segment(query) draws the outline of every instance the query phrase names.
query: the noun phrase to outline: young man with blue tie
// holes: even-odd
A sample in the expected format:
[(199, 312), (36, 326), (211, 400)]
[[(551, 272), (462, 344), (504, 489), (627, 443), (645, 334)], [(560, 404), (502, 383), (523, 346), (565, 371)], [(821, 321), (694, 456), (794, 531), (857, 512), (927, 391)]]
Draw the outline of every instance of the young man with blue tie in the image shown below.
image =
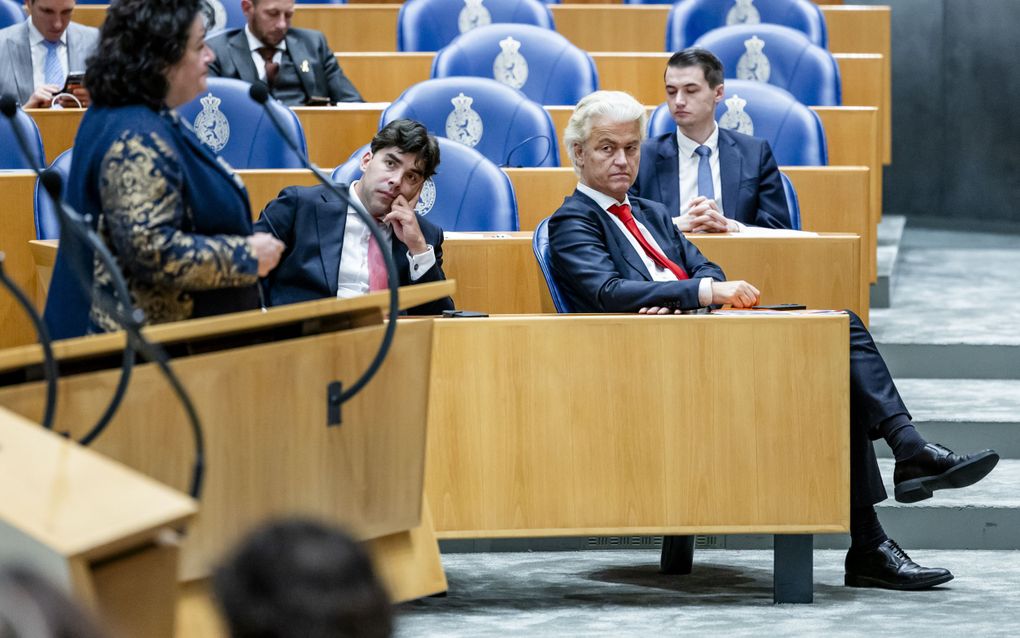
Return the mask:
[(667, 106), (678, 130), (644, 141), (641, 151), (641, 170), (631, 190), (632, 194), (662, 203), (682, 232), (738, 232), (746, 225), (773, 228), (791, 228), (791, 220), (778, 166), (767, 141), (718, 127), (715, 120), (716, 105), (724, 99), (723, 66), (715, 55), (705, 49), (689, 48), (674, 54), (669, 60), (664, 76)]
[[(549, 238), (553, 275), (574, 312), (630, 312), (664, 314), (724, 303), (744, 309), (757, 303), (760, 291), (746, 281), (726, 281), (722, 270), (685, 239), (671, 219), (673, 213), (657, 202), (627, 195), (641, 164), (646, 115), (644, 107), (626, 93), (600, 90), (580, 100), (567, 126), (563, 141), (579, 179), (578, 187), (549, 220)], [(991, 449), (962, 457), (941, 446), (928, 443), (918, 433), (869, 332), (857, 316), (850, 312), (850, 523), (851, 547), (846, 556), (846, 585), (910, 590), (932, 588), (954, 578), (948, 570), (918, 566), (883, 530), (873, 505), (887, 498), (872, 443), (881, 437), (889, 444), (896, 459), (894, 478), (896, 500), (911, 503), (931, 497), (934, 490), (968, 486), (982, 479), (995, 467), (999, 456)], [(664, 544), (664, 565), (671, 550)]]

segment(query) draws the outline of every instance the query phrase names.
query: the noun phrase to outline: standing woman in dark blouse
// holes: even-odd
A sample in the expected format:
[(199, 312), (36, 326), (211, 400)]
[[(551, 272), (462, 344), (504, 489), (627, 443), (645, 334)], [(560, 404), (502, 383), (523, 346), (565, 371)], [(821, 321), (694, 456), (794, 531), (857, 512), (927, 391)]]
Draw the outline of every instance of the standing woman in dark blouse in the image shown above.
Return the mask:
[[(86, 113), (77, 134), (67, 190), (68, 204), (91, 217), (96, 230), (113, 254), (128, 283), (134, 305), (143, 311), (147, 324), (258, 308), (257, 277), (266, 275), (277, 264), (284, 245), (267, 233), (252, 233), (251, 213), (245, 188), (226, 162), (203, 145), (173, 109), (194, 99), (206, 86), (207, 68), (214, 55), (204, 42), (205, 32), (200, 12), (201, 0), (114, 0), (109, 7), (95, 55), (88, 62), (85, 83), (92, 97), (92, 106)], [(119, 328), (100, 299), (113, 300), (112, 274), (74, 233), (64, 229), (45, 316), (54, 337), (63, 338)], [(80, 285), (75, 270), (91, 280), (91, 300)]]

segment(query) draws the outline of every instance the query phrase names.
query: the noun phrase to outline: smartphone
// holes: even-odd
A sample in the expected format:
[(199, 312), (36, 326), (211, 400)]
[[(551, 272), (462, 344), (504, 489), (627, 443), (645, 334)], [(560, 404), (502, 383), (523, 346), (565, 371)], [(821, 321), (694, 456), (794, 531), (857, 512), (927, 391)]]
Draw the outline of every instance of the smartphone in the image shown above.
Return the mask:
[(315, 107), (322, 107), (330, 105), (330, 100), (328, 97), (320, 96), (312, 96), (308, 98), (304, 106)]
[(83, 84), (84, 76), (84, 72), (73, 72), (68, 74), (64, 85), (60, 92), (63, 93), (72, 93), (73, 89), (80, 88)]
[(805, 310), (806, 306), (802, 304), (790, 303), (786, 304), (762, 305), (752, 306), (751, 309), (772, 310), (782, 311), (793, 310)]

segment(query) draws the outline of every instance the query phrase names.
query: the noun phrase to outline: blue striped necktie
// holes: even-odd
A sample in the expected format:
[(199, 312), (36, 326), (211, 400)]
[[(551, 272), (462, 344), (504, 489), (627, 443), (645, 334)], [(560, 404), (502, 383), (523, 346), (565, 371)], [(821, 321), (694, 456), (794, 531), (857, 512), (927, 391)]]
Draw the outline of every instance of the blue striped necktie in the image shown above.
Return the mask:
[(62, 66), (59, 59), (60, 41), (52, 42), (44, 39), (43, 43), (47, 50), (44, 65), (44, 82), (47, 84), (57, 85), (59, 88), (63, 86), (65, 78)]
[(695, 149), (695, 153), (700, 156), (698, 168), (698, 194), (709, 199), (715, 199), (714, 186), (714, 182), (710, 163), (711, 149), (704, 145), (700, 145)]

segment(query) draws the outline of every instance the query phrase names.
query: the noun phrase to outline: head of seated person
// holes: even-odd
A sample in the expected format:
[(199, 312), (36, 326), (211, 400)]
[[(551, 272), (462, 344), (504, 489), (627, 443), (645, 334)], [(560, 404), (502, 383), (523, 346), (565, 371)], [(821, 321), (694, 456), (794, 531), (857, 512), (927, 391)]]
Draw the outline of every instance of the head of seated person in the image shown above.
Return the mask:
[(213, 588), (226, 620), (232, 638), (275, 638), (315, 636), (321, 638), (372, 638), (390, 636), (392, 629), (392, 613), (388, 596), (376, 577), (369, 557), (355, 541), (344, 532), (310, 520), (290, 519), (269, 523), (248, 535), (213, 575)]

